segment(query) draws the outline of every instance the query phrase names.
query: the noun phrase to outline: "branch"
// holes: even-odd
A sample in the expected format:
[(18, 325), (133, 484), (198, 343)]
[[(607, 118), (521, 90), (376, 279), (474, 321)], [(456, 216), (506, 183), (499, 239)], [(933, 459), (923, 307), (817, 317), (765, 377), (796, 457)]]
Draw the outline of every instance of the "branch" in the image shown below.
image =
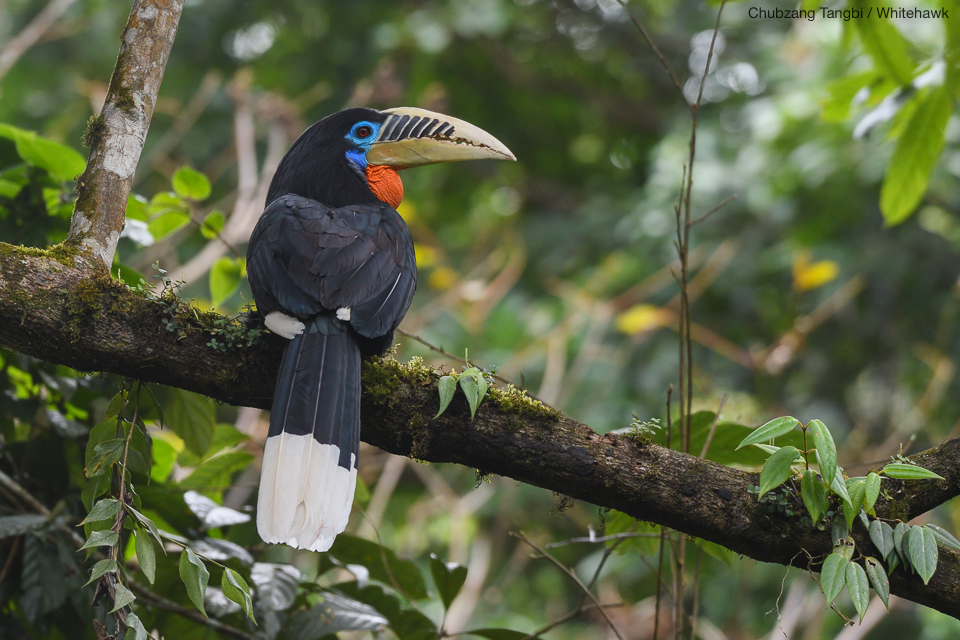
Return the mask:
[(24, 53), (37, 42), (67, 9), (73, 4), (76, 0), (51, 0), (18, 35), (9, 41), (0, 52), (0, 78), (3, 78)]
[[(439, 403), (435, 372), (421, 365), (375, 360), (363, 364), (362, 440), (391, 453), (433, 462), (450, 462), (513, 478), (705, 539), (757, 560), (806, 567), (806, 552), (815, 559), (831, 553), (830, 534), (801, 526), (799, 519), (770, 514), (747, 489), (757, 484), (759, 476), (623, 436), (598, 434), (588, 427), (515, 392), (492, 389), (472, 421), (465, 398), (459, 393), (441, 418), (434, 419)], [(218, 315), (189, 308), (168, 295), (156, 302), (111, 279), (100, 259), (62, 245), (45, 251), (0, 245), (0, 345), (82, 371), (103, 371), (198, 392), (229, 404), (269, 409), (284, 340), (266, 333), (251, 346), (222, 351), (208, 346)], [(909, 520), (960, 494), (960, 440), (954, 439), (911, 458), (944, 477), (944, 481), (884, 481), (887, 495), (875, 507), (880, 518)], [(901, 570), (891, 576), (892, 593), (960, 618), (960, 555), (941, 547), (938, 569), (928, 586)], [(854, 535), (863, 553), (874, 553), (867, 535)], [(179, 329), (167, 330), (173, 321)]]
[(70, 241), (97, 255), (105, 265), (110, 265), (124, 224), (126, 206), (132, 183), (152, 117), (158, 93), (183, 6), (183, 0), (134, 0), (133, 8), (122, 36), (119, 54), (101, 114), (91, 119), (85, 138), (91, 149), (86, 170), (78, 180), (76, 204), (69, 235)]

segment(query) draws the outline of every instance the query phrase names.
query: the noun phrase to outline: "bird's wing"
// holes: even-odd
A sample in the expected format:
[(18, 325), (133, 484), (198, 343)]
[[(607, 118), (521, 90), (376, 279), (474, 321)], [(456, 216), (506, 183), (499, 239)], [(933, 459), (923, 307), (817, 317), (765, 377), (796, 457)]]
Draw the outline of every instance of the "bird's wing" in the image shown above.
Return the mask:
[(400, 215), (387, 205), (360, 205), (333, 209), (310, 199), (289, 195), (277, 199), (266, 208), (251, 237), (248, 253), (248, 273), (254, 296), (263, 312), (278, 310), (294, 315), (309, 316), (326, 311), (340, 314), (340, 319), (347, 319), (357, 332), (366, 337), (375, 338), (389, 333), (399, 325), (411, 302), (417, 277), (412, 238)]

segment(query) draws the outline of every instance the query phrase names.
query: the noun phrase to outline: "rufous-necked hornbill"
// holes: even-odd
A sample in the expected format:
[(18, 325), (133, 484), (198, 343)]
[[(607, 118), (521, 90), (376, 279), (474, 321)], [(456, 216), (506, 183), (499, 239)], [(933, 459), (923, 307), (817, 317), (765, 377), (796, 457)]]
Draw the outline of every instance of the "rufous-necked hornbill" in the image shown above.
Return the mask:
[(258, 530), (263, 541), (325, 552), (348, 523), (355, 489), (360, 428), (361, 358), (384, 353), (392, 344), (394, 333), (411, 304), (418, 276), (411, 233), (397, 211), (404, 192), (398, 170), (435, 163), (486, 158), (516, 160), (512, 153), (493, 136), (464, 121), (421, 109), (399, 108), (382, 111), (353, 107), (328, 116), (305, 131), (284, 156), (271, 183), (265, 209), (251, 237), (247, 252), (248, 278), (257, 307), (270, 331), (290, 340), (285, 349), (274, 393), (269, 432), (264, 450), (257, 513)]

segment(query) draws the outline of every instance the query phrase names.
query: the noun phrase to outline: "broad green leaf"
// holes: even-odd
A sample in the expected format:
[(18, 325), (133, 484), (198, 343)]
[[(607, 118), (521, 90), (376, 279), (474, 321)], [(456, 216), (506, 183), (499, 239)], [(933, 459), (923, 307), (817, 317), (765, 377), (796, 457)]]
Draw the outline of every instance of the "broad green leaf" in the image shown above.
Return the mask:
[(471, 411), (471, 421), (474, 417), (481, 399), (479, 392), (479, 386), (476, 378), (472, 376), (462, 374), (459, 379), (459, 384), (465, 395)]
[(878, 15), (875, 8), (871, 13), (869, 3), (865, 0), (855, 0), (854, 6), (862, 12), (862, 17), (852, 21), (859, 35), (863, 48), (873, 60), (879, 71), (889, 76), (897, 83), (902, 86), (912, 82), (913, 62), (910, 56), (908, 43), (891, 21)]
[(96, 476), (109, 471), (112, 465), (118, 463), (122, 456), (125, 446), (125, 440), (122, 438), (114, 438), (103, 442), (97, 445), (94, 449), (91, 463), (86, 467), (85, 472), (88, 477)]
[(90, 431), (85, 449), (85, 468), (89, 468), (94, 460), (96, 447), (106, 441), (116, 437), (117, 433), (117, 425), (116, 414), (108, 417), (93, 427)]
[(225, 218), (224, 213), (218, 210), (214, 210), (206, 215), (201, 226), (201, 233), (205, 239), (212, 239), (217, 236), (223, 228), (225, 223)]
[(19, 183), (3, 179), (0, 179), (0, 197), (12, 199), (17, 196), (23, 187), (24, 186)]
[(118, 567), (116, 561), (108, 558), (100, 561), (95, 564), (92, 569), (90, 578), (84, 586), (86, 586), (94, 582), (108, 572), (118, 572)]
[(762, 443), (754, 443), (752, 446), (756, 447), (768, 454), (776, 453), (781, 447)]
[(730, 569), (734, 569), (737, 562), (738, 557), (736, 553), (718, 544), (706, 540), (693, 538), (692, 541), (700, 548), (709, 555), (726, 564)]
[(908, 543), (908, 535), (912, 527), (905, 523), (899, 522), (894, 529), (894, 542), (898, 557), (902, 560), (906, 568), (915, 572), (912, 564), (910, 558)]
[(837, 456), (836, 447), (834, 441), (830, 432), (824, 424), (819, 420), (812, 420), (809, 424), (808, 429), (813, 437), (815, 447), (820, 465), (821, 474), (827, 484), (833, 487), (833, 480), (836, 475), (837, 463)]
[(418, 567), (412, 561), (399, 559), (393, 551), (374, 542), (346, 534), (339, 534), (328, 554), (344, 564), (356, 564), (365, 567), (370, 573), (370, 578), (392, 587), (395, 581), (403, 593), (410, 599), (417, 600), (427, 597), (427, 592), (423, 577)]
[(845, 123), (851, 116), (851, 106), (855, 97), (861, 90), (877, 80), (877, 73), (871, 70), (858, 73), (848, 74), (837, 80), (826, 85), (825, 90), (826, 97), (821, 102), (821, 119), (826, 122), (837, 123)]
[(849, 496), (849, 500), (844, 500), (843, 505), (844, 515), (849, 529), (852, 529), (853, 520), (859, 512), (864, 500), (865, 495), (864, 478), (850, 478), (845, 481), (846, 488)]
[(215, 413), (213, 405), (205, 396), (181, 390), (171, 390), (167, 397), (165, 409), (166, 424), (183, 440), (186, 447), (196, 454), (202, 456), (210, 446), (215, 425)]
[(50, 139), (39, 136), (31, 132), (23, 130), (17, 130), (17, 135), (13, 137), (17, 150), (18, 155), (28, 164), (46, 170), (56, 180), (63, 182), (70, 181), (85, 170), (86, 162), (83, 156), (72, 148)]
[(438, 638), (438, 630), (435, 624), (420, 611), (404, 606), (399, 599), (379, 586), (370, 584), (360, 589), (356, 581), (351, 581), (334, 585), (337, 591), (349, 597), (369, 605), (389, 621), (389, 625), (398, 638), (413, 640), (432, 640)]
[(943, 477), (931, 471), (915, 465), (904, 463), (890, 463), (885, 466), (882, 471), (887, 476), (892, 478), (905, 480), (912, 479), (943, 479)]
[(431, 553), (430, 564), (430, 569), (437, 590), (445, 609), (448, 609), (464, 584), (467, 574), (467, 568), (455, 563), (445, 563)]
[(158, 529), (153, 520), (145, 516), (134, 508), (128, 505), (126, 508), (127, 512), (131, 515), (142, 525), (143, 525), (150, 534), (157, 542), (165, 554), (164, 544), (162, 540)]
[(845, 580), (848, 593), (860, 617), (861, 623), (869, 602), (869, 587), (867, 575), (862, 567), (858, 564), (853, 562), (848, 562), (845, 572)]
[(794, 417), (786, 416), (774, 419), (757, 428), (737, 446), (738, 450), (746, 446), (765, 442), (788, 433), (794, 429), (799, 423)]
[[(317, 640), (339, 637), (334, 635), (341, 631), (369, 631), (380, 632), (390, 622), (372, 606), (337, 593), (325, 591), (322, 602), (305, 611), (297, 611), (290, 618), (286, 626), (290, 633), (286, 637), (290, 640)], [(380, 637), (382, 633), (376, 633), (374, 637)]]
[(907, 542), (911, 563), (926, 585), (935, 572), (938, 562), (938, 549), (936, 535), (925, 527), (917, 526), (911, 528), (907, 536)]
[(792, 463), (801, 456), (796, 447), (788, 446), (782, 448), (770, 457), (763, 467), (760, 476), (760, 487), (758, 498), (763, 496), (769, 491), (782, 485), (792, 474)]
[(120, 501), (112, 498), (108, 498), (97, 502), (87, 516), (81, 523), (94, 522), (112, 519), (119, 512), (122, 505)]
[(846, 577), (846, 568), (850, 560), (836, 551), (828, 556), (821, 569), (821, 588), (826, 598), (828, 606), (839, 594), (845, 585)]
[(223, 490), (229, 487), (233, 474), (247, 468), (254, 459), (253, 455), (245, 451), (228, 451), (216, 455), (200, 464), (192, 473), (180, 482), (180, 487), (205, 491)]
[(204, 605), (204, 596), (209, 578), (209, 573), (204, 564), (194, 552), (189, 549), (184, 549), (181, 555), (179, 563), (179, 573), (187, 591), (188, 597), (197, 609), (206, 616)]
[(119, 535), (115, 532), (111, 530), (101, 530), (97, 531), (93, 531), (85, 543), (79, 550), (104, 546), (111, 547), (119, 542)]
[(839, 469), (830, 485), (831, 490), (845, 502), (850, 502), (851, 498), (847, 490), (845, 481), (843, 477), (842, 470)]
[(150, 477), (153, 481), (163, 482), (168, 479), (177, 461), (178, 452), (171, 444), (164, 439), (160, 438), (156, 438), (153, 442), (152, 455), (153, 453), (153, 460)]
[(84, 505), (88, 510), (92, 508), (95, 500), (109, 490), (111, 486), (111, 476), (107, 474), (100, 474), (89, 479), (81, 492), (81, 498)]
[(127, 630), (124, 640), (148, 640), (148, 634), (143, 624), (135, 614), (131, 612), (127, 616), (126, 620)]
[(939, 543), (954, 549), (960, 550), (960, 540), (959, 540), (947, 531), (936, 525), (932, 524), (928, 524), (923, 526), (932, 532), (936, 537)]
[(121, 583), (118, 582), (115, 586), (115, 591), (114, 606), (110, 613), (113, 613), (124, 607), (129, 605), (136, 600), (135, 595), (126, 587)]
[(870, 522), (868, 529), (871, 541), (880, 553), (882, 557), (886, 558), (894, 549), (893, 531), (888, 524), (884, 530), (884, 524), (879, 520), (874, 520)]
[(189, 167), (184, 166), (176, 170), (172, 179), (172, 185), (176, 193), (183, 198), (188, 198), (197, 202), (205, 200), (211, 194), (211, 186), (207, 177), (203, 174)]
[(882, 479), (878, 474), (871, 472), (866, 478), (864, 485), (864, 509), (869, 513), (871, 513), (880, 493)]
[(225, 257), (220, 257), (211, 268), (209, 278), (209, 284), (211, 295), (211, 302), (214, 307), (228, 299), (238, 287), (244, 272), (244, 262), (242, 258), (233, 259)]
[(438, 382), (440, 405), (439, 410), (434, 419), (438, 418), (447, 409), (455, 393), (457, 382), (452, 376), (447, 375), (441, 377)]
[(889, 562), (890, 562), (897, 557), (897, 547), (894, 535), (894, 528), (885, 522), (881, 522), (881, 526), (884, 542), (884, 549), (886, 552), (884, 555), (884, 559)]
[(222, 575), (221, 584), (222, 591), (227, 598), (241, 606), (242, 610), (250, 619), (255, 621), (252, 605), (252, 601), (249, 587), (241, 575), (229, 568), (225, 568)]
[(190, 216), (182, 210), (167, 210), (152, 218), (148, 223), (148, 230), (155, 240), (160, 240), (189, 224)]
[(836, 553), (842, 556), (848, 560), (852, 560), (853, 555), (856, 549), (855, 544), (852, 538), (847, 537), (834, 549), (833, 553)]
[(944, 145), (947, 124), (953, 111), (951, 95), (945, 85), (921, 90), (913, 100), (917, 101), (916, 108), (906, 125), (898, 141), (890, 160), (880, 193), (880, 208), (887, 225), (895, 225), (907, 219), (921, 202)]
[(147, 200), (140, 196), (131, 193), (128, 198), (126, 210), (126, 218), (146, 222), (149, 217), (146, 210)]
[(152, 542), (148, 536), (146, 529), (139, 525), (135, 527), (135, 547), (136, 555), (141, 571), (146, 577), (150, 584), (154, 584), (156, 572), (156, 562), (155, 553)]
[(815, 526), (829, 507), (829, 503), (825, 485), (817, 476), (816, 472), (812, 470), (806, 470), (803, 475), (801, 483), (801, 496), (804, 504), (810, 516), (812, 522)]
[(886, 608), (889, 609), (888, 603), (889, 595), (889, 579), (881, 563), (873, 557), (865, 557), (865, 563), (866, 573), (874, 589), (877, 593)]
[(19, 536), (31, 531), (41, 528), (47, 521), (47, 516), (28, 514), (16, 515), (0, 516), (0, 540), (10, 537)]

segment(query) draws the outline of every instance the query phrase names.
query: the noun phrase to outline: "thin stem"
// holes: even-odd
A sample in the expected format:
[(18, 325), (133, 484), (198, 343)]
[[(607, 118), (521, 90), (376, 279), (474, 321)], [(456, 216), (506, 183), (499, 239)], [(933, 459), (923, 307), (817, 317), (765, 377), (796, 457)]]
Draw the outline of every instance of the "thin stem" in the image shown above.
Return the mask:
[(681, 84), (663, 55), (648, 33), (639, 21), (634, 15), (624, 0), (617, 0), (620, 5), (626, 10), (631, 20), (658, 58), (667, 73), (680, 94), (683, 98), (683, 88)]
[(623, 636), (619, 630), (609, 617), (603, 607), (589, 589), (576, 575), (576, 574), (560, 562), (527, 538), (522, 533), (516, 532), (510, 532), (511, 535), (517, 538), (535, 550), (542, 556), (549, 560), (562, 571), (568, 575), (581, 589), (587, 597), (591, 600), (619, 640), (624, 640)]
[(809, 453), (807, 441), (807, 429), (808, 425), (802, 425), (801, 423), (801, 427), (803, 438), (803, 453), (805, 465), (805, 469), (809, 470), (810, 467), (809, 462)]

